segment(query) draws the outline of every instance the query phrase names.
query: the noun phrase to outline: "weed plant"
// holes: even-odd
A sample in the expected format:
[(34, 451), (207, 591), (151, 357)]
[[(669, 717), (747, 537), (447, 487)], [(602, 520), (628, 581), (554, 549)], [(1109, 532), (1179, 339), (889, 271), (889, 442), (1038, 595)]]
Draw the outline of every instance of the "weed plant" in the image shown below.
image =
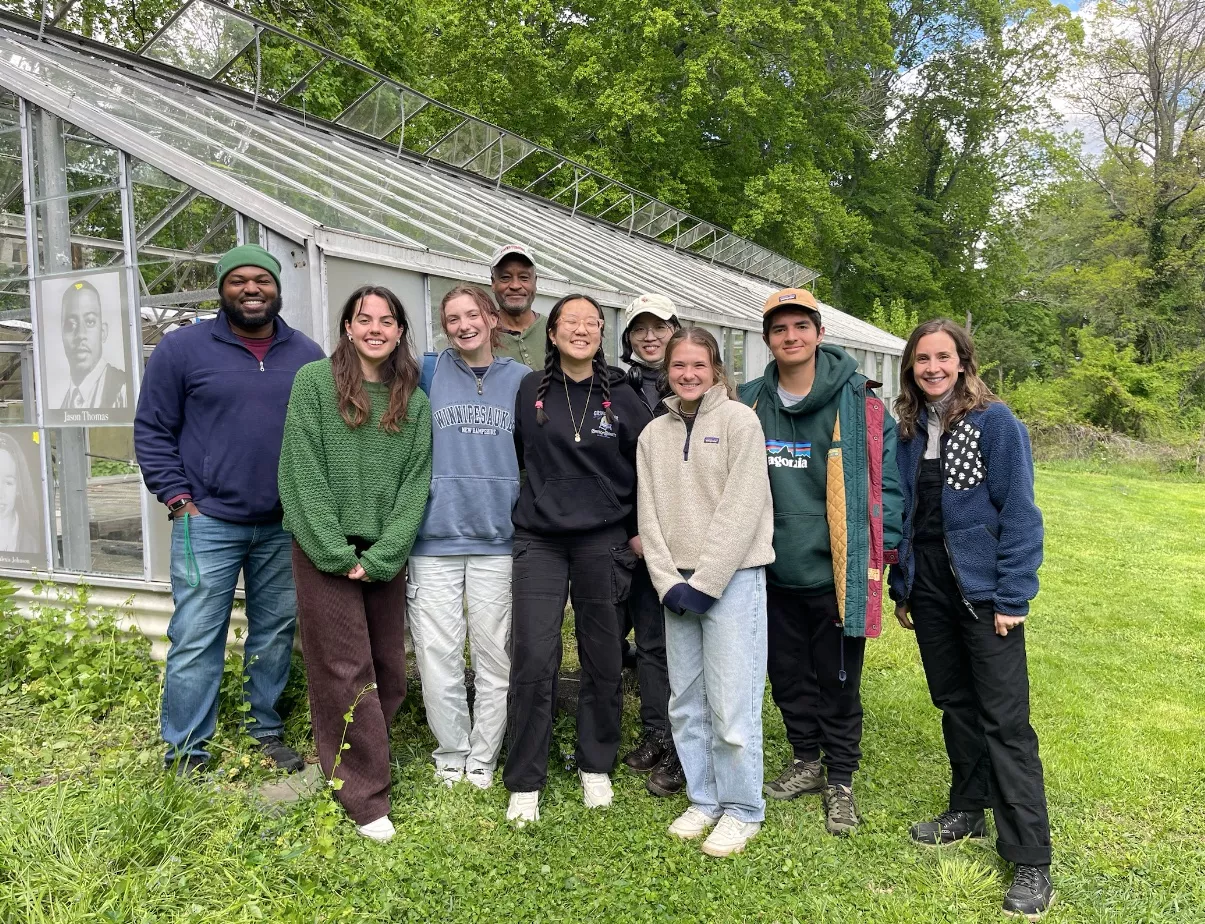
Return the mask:
[[(864, 825), (846, 840), (827, 836), (816, 797), (768, 805), (765, 829), (741, 856), (718, 862), (664, 833), (686, 800), (650, 798), (639, 778), (618, 770), (611, 809), (587, 811), (571, 764), (573, 720), (558, 720), (539, 822), (516, 832), (504, 822), (507, 793), (437, 785), (428, 759), (432, 746), (416, 683), (393, 729), (395, 840), (384, 846), (359, 838), (326, 791), (274, 819), (259, 813), (250, 793), (273, 773), (241, 734), (238, 709), (224, 708), (217, 738), (215, 771), (196, 781), (181, 781), (162, 771), (156, 702), (139, 692), (154, 666), (122, 669), (127, 696), (113, 695), (107, 682), (92, 686), (107, 706), (93, 709), (69, 681), (62, 702), (46, 695), (27, 672), (14, 688), (11, 667), (0, 702), (0, 920), (6, 924), (98, 922), (472, 922), (874, 922), (878, 924), (996, 924), (1011, 871), (986, 843), (935, 850), (911, 846), (906, 827), (945, 808), (949, 780), (937, 713), (929, 701), (913, 637), (888, 618), (883, 637), (869, 644), (863, 682), (865, 722), (863, 767), (855, 783)], [(1053, 828), (1058, 902), (1047, 919), (1054, 924), (1171, 924), (1205, 921), (1205, 748), (1205, 585), (1199, 574), (1205, 555), (1205, 486), (1042, 468), (1037, 488), (1049, 531), (1041, 589), (1027, 629), (1035, 726), (1040, 736)], [(302, 679), (298, 674), (287, 692), (286, 739), (310, 752)], [(776, 774), (791, 753), (769, 696), (765, 702), (766, 773)], [(22, 653), (5, 615), (4, 664), (39, 664), (40, 678), (61, 678), (67, 665)], [(625, 748), (639, 735), (635, 702), (625, 701)], [(71, 654), (88, 671), (113, 663), (113, 655)], [(237, 699), (242, 662), (232, 658), (226, 692)]]

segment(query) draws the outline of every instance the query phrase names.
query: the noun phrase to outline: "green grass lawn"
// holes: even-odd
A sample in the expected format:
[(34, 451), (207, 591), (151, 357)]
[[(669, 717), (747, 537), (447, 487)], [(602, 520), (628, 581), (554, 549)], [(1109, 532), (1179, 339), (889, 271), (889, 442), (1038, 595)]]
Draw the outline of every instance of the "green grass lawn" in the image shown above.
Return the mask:
[[(503, 822), (507, 795), (499, 784), (488, 793), (436, 787), (425, 759), (433, 744), (414, 696), (395, 729), (394, 813), (400, 836), (384, 847), (363, 841), (316, 798), (273, 820), (253, 808), (249, 787), (268, 776), (234, 733), (234, 712), (228, 709), (222, 724), (222, 772), (206, 783), (178, 783), (160, 773), (154, 696), (135, 693), (97, 722), (77, 708), (35, 707), (22, 690), (0, 695), (0, 922), (187, 921), (239, 924), (248, 921), (576, 921), (985, 922), (1001, 920), (999, 904), (1010, 874), (987, 845), (926, 851), (907, 842), (907, 825), (944, 809), (948, 780), (937, 711), (929, 704), (914, 640), (890, 619), (883, 638), (869, 644), (864, 682), (866, 756), (855, 786), (865, 824), (852, 838), (839, 840), (824, 833), (818, 796), (769, 806), (763, 831), (744, 855), (720, 862), (666, 836), (665, 827), (687, 803), (648, 797), (639, 779), (616, 772), (614, 807), (593, 813), (583, 809), (576, 778), (555, 758), (539, 824), (517, 832)], [(1048, 526), (1047, 559), (1028, 631), (1034, 714), (1046, 769), (1059, 895), (1050, 922), (1205, 922), (1205, 580), (1205, 486), (1043, 468), (1037, 487)], [(766, 771), (773, 775), (789, 755), (781, 723), (767, 695)], [(294, 743), (307, 744), (304, 707), (289, 720)], [(555, 750), (571, 748), (571, 725), (559, 723)], [(628, 739), (638, 731), (630, 702), (624, 721)]]

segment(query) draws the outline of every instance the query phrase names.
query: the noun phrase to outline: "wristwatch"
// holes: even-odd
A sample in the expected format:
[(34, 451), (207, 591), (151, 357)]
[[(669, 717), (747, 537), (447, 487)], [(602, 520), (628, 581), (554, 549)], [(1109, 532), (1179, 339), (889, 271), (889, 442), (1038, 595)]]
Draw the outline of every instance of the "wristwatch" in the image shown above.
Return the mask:
[(169, 520), (174, 519), (177, 513), (193, 501), (191, 497), (181, 497), (174, 501), (168, 505), (168, 516)]

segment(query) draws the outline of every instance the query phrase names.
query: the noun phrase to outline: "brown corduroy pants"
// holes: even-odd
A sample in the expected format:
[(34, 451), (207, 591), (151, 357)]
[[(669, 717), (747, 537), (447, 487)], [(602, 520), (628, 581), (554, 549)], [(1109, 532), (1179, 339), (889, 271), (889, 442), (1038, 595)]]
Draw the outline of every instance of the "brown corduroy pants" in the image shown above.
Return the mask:
[[(387, 815), (390, 809), (390, 771), (389, 728), (406, 695), (405, 626), (405, 572), (386, 583), (364, 582), (318, 571), (294, 540), (292, 561), (313, 731), (323, 774), (329, 779), (333, 774), (344, 782), (335, 795), (356, 824), (365, 824)], [(351, 724), (343, 718), (362, 691), (375, 682), (376, 688), (364, 693), (355, 709)], [(336, 771), (334, 765), (343, 742), (349, 744)]]

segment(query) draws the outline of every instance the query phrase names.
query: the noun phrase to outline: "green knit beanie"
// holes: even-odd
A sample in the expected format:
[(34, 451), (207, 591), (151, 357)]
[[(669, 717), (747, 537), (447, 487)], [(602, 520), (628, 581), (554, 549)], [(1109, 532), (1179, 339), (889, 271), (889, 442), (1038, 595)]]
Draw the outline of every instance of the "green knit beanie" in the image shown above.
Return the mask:
[(225, 276), (235, 269), (244, 266), (253, 266), (266, 270), (274, 279), (279, 290), (280, 286), (280, 271), (281, 267), (279, 261), (264, 248), (255, 244), (245, 244), (236, 247), (227, 252), (221, 259), (217, 266), (217, 284), (220, 291)]

